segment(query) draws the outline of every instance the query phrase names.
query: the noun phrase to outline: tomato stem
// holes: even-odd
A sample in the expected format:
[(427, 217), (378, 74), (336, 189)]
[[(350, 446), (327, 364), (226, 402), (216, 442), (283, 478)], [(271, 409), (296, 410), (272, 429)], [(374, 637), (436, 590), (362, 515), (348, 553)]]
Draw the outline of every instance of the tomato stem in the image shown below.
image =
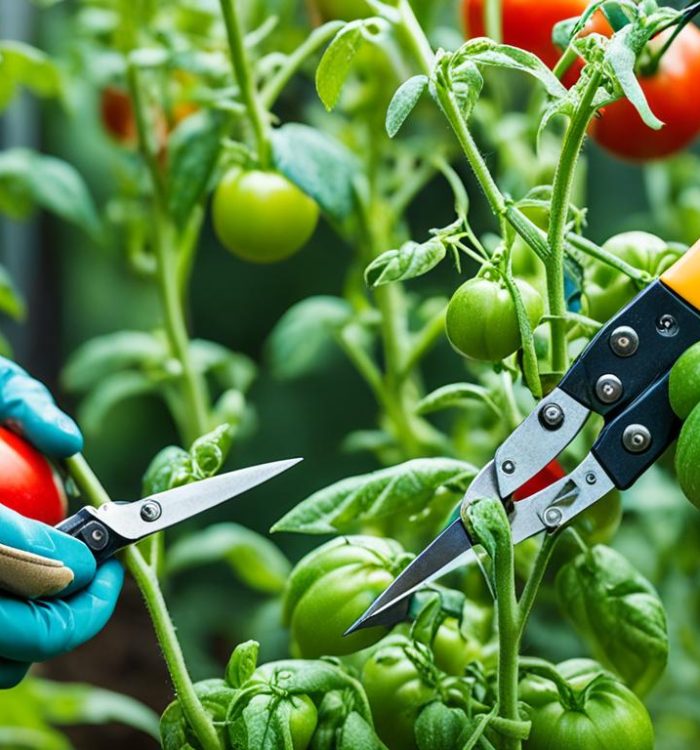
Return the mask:
[[(175, 627), (172, 621), (155, 572), (135, 546), (129, 546), (123, 551), (122, 560), (135, 580), (143, 596), (170, 674), (172, 682), (186, 718), (205, 750), (221, 750), (219, 739), (208, 715), (197, 697), (177, 636)], [(111, 498), (83, 456), (79, 454), (68, 459), (66, 463), (71, 476), (82, 493), (95, 508), (110, 502)]]
[(559, 539), (559, 534), (555, 532), (545, 534), (531, 573), (522, 592), (519, 602), (519, 641), (523, 638), (536, 598), (554, 550)]
[(241, 96), (254, 132), (260, 168), (264, 170), (269, 168), (271, 160), (271, 148), (268, 118), (268, 113), (263, 104), (255, 83), (251, 66), (245, 46), (245, 41), (240, 16), (240, 9), (237, 0), (220, 0), (220, 5), (222, 12), (229, 46), (234, 77), (238, 84)]
[(498, 43), (501, 43), (503, 38), (503, 27), (502, 0), (486, 0), (484, 7), (484, 26), (487, 36)]
[(550, 324), (553, 371), (564, 373), (568, 366), (568, 354), (565, 317), (567, 310), (564, 285), (565, 236), (575, 175), (579, 157), (584, 141), (589, 122), (595, 111), (592, 103), (601, 79), (601, 71), (593, 70), (577, 108), (570, 120), (564, 138), (561, 155), (556, 171), (553, 184), (548, 236), (548, 241), (551, 257), (545, 262), (549, 313), (552, 317)]
[(567, 242), (576, 249), (597, 260), (616, 269), (631, 279), (641, 288), (649, 284), (654, 279), (646, 272), (636, 268), (617, 256), (608, 252), (590, 240), (574, 233), (567, 233)]

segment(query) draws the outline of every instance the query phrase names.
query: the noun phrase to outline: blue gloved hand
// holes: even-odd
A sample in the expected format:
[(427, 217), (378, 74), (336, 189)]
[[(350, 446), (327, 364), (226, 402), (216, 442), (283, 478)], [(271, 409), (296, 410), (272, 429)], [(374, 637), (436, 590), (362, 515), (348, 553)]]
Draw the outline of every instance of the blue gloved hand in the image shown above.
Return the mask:
[[(42, 523), (27, 519), (0, 504), (0, 687), (12, 687), (23, 678), (32, 662), (45, 660), (74, 649), (97, 634), (112, 616), (123, 581), (123, 569), (117, 561), (110, 561), (97, 570), (93, 555), (83, 543)], [(66, 458), (82, 449), (82, 437), (76, 424), (56, 406), (47, 389), (12, 362), (0, 357), (0, 421), (24, 436), (46, 455)]]

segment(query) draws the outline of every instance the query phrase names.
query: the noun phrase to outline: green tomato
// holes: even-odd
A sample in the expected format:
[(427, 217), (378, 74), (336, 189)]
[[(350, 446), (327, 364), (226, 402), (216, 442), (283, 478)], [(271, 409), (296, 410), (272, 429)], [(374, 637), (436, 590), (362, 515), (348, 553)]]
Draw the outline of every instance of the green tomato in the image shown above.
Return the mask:
[(528, 677), (520, 683), (520, 699), (528, 705), (532, 728), (529, 738), (523, 742), (523, 750), (609, 750), (620, 748), (627, 750), (654, 750), (654, 731), (648, 712), (640, 700), (627, 688), (588, 660), (575, 660), (558, 666), (558, 670), (569, 689), (561, 694), (555, 683), (540, 677)]
[(700, 404), (693, 409), (693, 410), (684, 424), (679, 437), (676, 452), (675, 462), (677, 475), (680, 486), (686, 496), (696, 507), (700, 509)]
[[(514, 301), (504, 283), (483, 276), (470, 279), (457, 290), (450, 301), (447, 311), (446, 328), (448, 338), (453, 347), (460, 353), (471, 358), (491, 362), (498, 362), (515, 353), (522, 345)], [(533, 330), (543, 313), (543, 300), (532, 286), (519, 279), (516, 283), (521, 294)]]
[(314, 0), (317, 11), (322, 21), (338, 20), (351, 21), (373, 15), (373, 11), (369, 5), (365, 0)]
[(316, 707), (312, 700), (306, 695), (294, 695), (288, 699), (291, 705), (291, 709), (289, 725), (294, 750), (307, 750), (317, 726), (318, 719), (318, 715)]
[(298, 563), (287, 582), (284, 598), (284, 621), (290, 628), (295, 653), (305, 658), (346, 655), (371, 646), (386, 635), (386, 629), (376, 628), (360, 631), (345, 638), (343, 634), (390, 584), (410, 559), (397, 542), (366, 536), (336, 538), (313, 551)]
[[(639, 292), (637, 285), (629, 277), (610, 266), (601, 262), (595, 261), (586, 269), (584, 287), (587, 315), (604, 323), (611, 318)], [(676, 246), (670, 246), (667, 242), (652, 234), (640, 231), (632, 231), (613, 236), (603, 246), (604, 250), (625, 261), (636, 269), (646, 272), (655, 277), (661, 275), (676, 262), (684, 252)]]
[(414, 725), (422, 708), (439, 698), (437, 686), (437, 672), (415, 658), (415, 647), (407, 637), (396, 635), (388, 638), (365, 664), (362, 674), (362, 680), (371, 708), (377, 734), (390, 750), (417, 750)]
[(466, 635), (461, 631), (458, 619), (449, 616), (440, 626), (432, 643), (432, 649), (436, 666), (446, 674), (458, 676), (462, 676), (469, 665), (475, 661), (480, 660), (482, 656), (482, 644), (476, 639)]
[(700, 401), (700, 343), (696, 343), (685, 352), (677, 361), (671, 371), (669, 383), (669, 395), (672, 408), (681, 419), (686, 419)]
[(306, 244), (314, 232), (319, 216), (318, 204), (280, 174), (255, 170), (249, 172), (234, 167), (224, 175), (215, 191), (213, 201), (213, 222), (215, 231), (222, 244), (235, 255), (244, 260), (257, 263), (273, 263), (290, 257)]

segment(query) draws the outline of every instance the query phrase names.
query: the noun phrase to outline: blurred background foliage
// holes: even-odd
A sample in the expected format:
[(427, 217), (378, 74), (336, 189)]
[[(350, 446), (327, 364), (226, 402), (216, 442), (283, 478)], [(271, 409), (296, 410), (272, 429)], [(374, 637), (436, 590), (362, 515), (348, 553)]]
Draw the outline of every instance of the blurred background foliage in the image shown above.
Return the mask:
[[(242, 263), (221, 248), (207, 227), (194, 271), (190, 315), (191, 331), (251, 356), (262, 367), (249, 396), (255, 410), (254, 423), (235, 447), (229, 463), (242, 465), (296, 455), (305, 456), (301, 467), (238, 501), (171, 532), (174, 539), (189, 533), (194, 526), (233, 520), (262, 533), (304, 497), (338, 479), (377, 468), (371, 456), (343, 452), (341, 442), (350, 431), (374, 426), (376, 406), (369, 392), (340, 352), (315, 373), (297, 380), (277, 380), (266, 365), (265, 340), (288, 307), (313, 294), (341, 294), (351, 253), (322, 222), (310, 245), (289, 261), (267, 267)], [(4, 325), (19, 362), (49, 383), (66, 409), (74, 412), (76, 405), (60, 386), (59, 369), (81, 342), (119, 329), (148, 329), (158, 324), (158, 307), (152, 287), (129, 273), (114, 242), (96, 243), (79, 230), (43, 214), (24, 225), (1, 218), (0, 254), (28, 299), (29, 315), (24, 323)], [(697, 637), (700, 626), (700, 518), (681, 496), (665, 468), (658, 468), (625, 497), (625, 520), (615, 543), (659, 589), (668, 612), (672, 638), (670, 669), (649, 700), (662, 750), (686, 750), (700, 743), (700, 649)], [(648, 229), (670, 240), (693, 241), (700, 232), (700, 159), (690, 154), (647, 167), (619, 163), (590, 143), (587, 150), (588, 236), (597, 243), (624, 229)], [(228, 568), (215, 565), (173, 577), (167, 594), (195, 680), (220, 673), (234, 643), (254, 636), (263, 643), (263, 661), (286, 653), (287, 637), (279, 625), (279, 604), (240, 585)], [(22, 94), (0, 119), (0, 148), (27, 145), (68, 160), (85, 178), (100, 208), (113, 190), (118, 158), (100, 125), (97, 92), (92, 82), (71, 78), (67, 109)], [(39, 670), (55, 680), (85, 681), (133, 695), (160, 711), (170, 698), (170, 689), (148, 622), (135, 590), (130, 586), (110, 627), (92, 644)], [(135, 498), (140, 494), (140, 480), (153, 455), (164, 445), (178, 442), (175, 429), (163, 405), (154, 398), (130, 399), (109, 413), (98, 432), (88, 435), (86, 455), (114, 497)], [(73, 2), (32, 4), (15, 0), (0, 0), (0, 35), (24, 40), (59, 56), (70, 69), (74, 49)], [(554, 661), (578, 648), (552, 601), (538, 611), (525, 645)], [(415, 200), (410, 218), (415, 237), (425, 236), (429, 228), (448, 224), (453, 218), (453, 199), (443, 179), (437, 179)], [(67, 730), (77, 747), (155, 747), (155, 741), (122, 726), (109, 733), (84, 728)], [(463, 378), (463, 367), (444, 339), (426, 362), (428, 388)], [(285, 122), (303, 120), (306, 106), (319, 106), (309, 77), (299, 78), (286, 92), (279, 108)], [(287, 17), (301, 39), (310, 25), (303, 5), (295, 0), (251, 1), (251, 19), (275, 12)], [(448, 265), (410, 288), (444, 293), (458, 284)], [(318, 543), (318, 539), (282, 535), (276, 541), (292, 561)], [(492, 220), (473, 189), (472, 225), (484, 229)], [(446, 23), (461, 29), (456, 1), (440, 0)], [(474, 187), (469, 174), (460, 168), (466, 185)]]

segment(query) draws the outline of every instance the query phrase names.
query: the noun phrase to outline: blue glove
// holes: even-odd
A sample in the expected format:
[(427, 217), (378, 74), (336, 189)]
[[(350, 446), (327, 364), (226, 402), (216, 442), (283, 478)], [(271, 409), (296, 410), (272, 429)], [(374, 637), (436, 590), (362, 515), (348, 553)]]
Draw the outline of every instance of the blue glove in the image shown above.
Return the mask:
[[(27, 519), (0, 504), (0, 590), (15, 593), (0, 594), (0, 688), (12, 687), (23, 678), (32, 662), (46, 660), (75, 648), (95, 636), (112, 616), (123, 582), (123, 569), (117, 561), (109, 561), (97, 570), (93, 555), (83, 543), (42, 523)], [(82, 437), (76, 424), (57, 407), (47, 389), (12, 362), (0, 357), (0, 421), (26, 437), (41, 451), (49, 456), (66, 457), (82, 449)]]

